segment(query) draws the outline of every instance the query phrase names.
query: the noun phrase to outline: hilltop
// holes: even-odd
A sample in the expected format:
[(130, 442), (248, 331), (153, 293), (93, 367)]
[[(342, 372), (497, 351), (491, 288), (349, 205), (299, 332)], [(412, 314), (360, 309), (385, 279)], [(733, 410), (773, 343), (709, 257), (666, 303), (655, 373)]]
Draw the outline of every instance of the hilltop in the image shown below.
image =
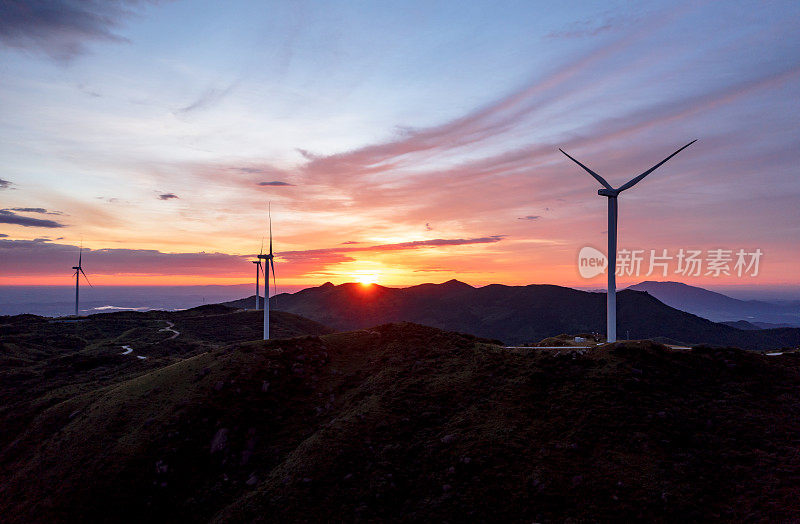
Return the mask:
[(472, 337), (404, 322), (361, 331), (261, 342), (236, 342), (120, 382), (80, 393), (43, 409), (13, 443), (0, 451), (0, 501), (5, 521), (215, 521), (219, 522), (438, 521), (695, 521), (718, 520), (787, 521), (800, 519), (795, 473), (800, 466), (795, 439), (800, 429), (800, 361), (795, 353), (774, 357), (732, 349), (673, 350), (648, 342), (607, 345), (595, 350), (506, 350)]
[[(440, 284), (426, 284), (404, 288), (389, 288), (378, 285), (345, 284), (339, 285), (327, 284), (290, 294), (280, 294), (270, 299), (271, 307), (300, 315), (339, 330), (361, 329), (388, 322), (408, 321), (448, 330), (468, 333), (516, 345), (534, 342), (563, 333), (605, 332), (605, 295), (551, 285), (508, 286), (495, 284), (477, 288), (455, 280)], [(621, 338), (648, 339), (684, 344), (709, 344), (740, 347), (748, 349), (771, 349), (800, 346), (800, 328), (743, 330), (711, 321), (666, 305), (648, 293), (624, 289), (618, 293), (618, 333)], [(251, 297), (227, 305), (251, 305), (255, 298)]]

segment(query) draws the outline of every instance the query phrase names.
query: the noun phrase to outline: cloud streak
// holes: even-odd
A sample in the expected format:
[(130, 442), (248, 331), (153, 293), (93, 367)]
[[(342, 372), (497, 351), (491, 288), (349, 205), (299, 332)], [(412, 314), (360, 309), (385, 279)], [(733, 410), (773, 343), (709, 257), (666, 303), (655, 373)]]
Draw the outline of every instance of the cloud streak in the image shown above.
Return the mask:
[(1, 211), (12, 211), (29, 213), (33, 213), (53, 215), (63, 215), (63, 213), (58, 211), (49, 211), (43, 208), (31, 208), (29, 207), (25, 208), (21, 208), (16, 208), (4, 209)]
[(108, 2), (99, 0), (8, 0), (0, 3), (0, 42), (8, 47), (31, 50), (44, 53), (57, 60), (69, 60), (86, 52), (86, 43), (90, 41), (107, 41), (118, 42), (125, 40), (114, 32), (135, 13), (133, 7), (141, 4), (134, 0), (123, 0), (116, 2)]
[(289, 183), (282, 181), (271, 181), (269, 182), (258, 182), (257, 186), (294, 186), (294, 184)]
[(497, 243), (504, 239), (507, 235), (494, 235), (486, 237), (459, 239), (435, 239), (376, 245), (344, 248), (338, 247), (310, 250), (281, 252), (276, 255), (285, 260), (322, 259), (330, 255), (339, 255), (343, 253), (364, 252), (385, 252), (451, 246)]
[(41, 219), (19, 215), (13, 211), (6, 209), (2, 209), (0, 212), (0, 223), (28, 227), (53, 228), (59, 228), (66, 227), (65, 225), (55, 221), (46, 219)]
[[(92, 249), (84, 247), (82, 257), (87, 273), (117, 275), (132, 274), (172, 275), (240, 275), (246, 268), (246, 258), (242, 256), (219, 253), (190, 252), (186, 253), (166, 253), (158, 250), (136, 249)], [(18, 268), (25, 267), (27, 275), (45, 275), (52, 274), (55, 268), (64, 267), (69, 268), (77, 258), (78, 246), (73, 245), (53, 243), (45, 239), (30, 240), (0, 240), (0, 273), (11, 274)]]
[(203, 92), (196, 100), (184, 107), (177, 109), (175, 112), (183, 115), (200, 110), (209, 108), (219, 104), (233, 91), (237, 83), (235, 82), (223, 88), (210, 88)]

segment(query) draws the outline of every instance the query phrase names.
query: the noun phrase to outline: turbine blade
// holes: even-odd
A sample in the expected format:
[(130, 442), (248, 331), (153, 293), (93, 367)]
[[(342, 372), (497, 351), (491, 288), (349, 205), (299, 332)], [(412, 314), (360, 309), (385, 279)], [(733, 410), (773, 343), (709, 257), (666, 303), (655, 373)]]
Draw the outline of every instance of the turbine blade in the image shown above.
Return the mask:
[(78, 265), (79, 267), (81, 266), (82, 254), (82, 242), (81, 240), (81, 245), (79, 251), (79, 261)]
[(612, 186), (602, 177), (598, 174), (571, 156), (561, 149), (559, 147), (559, 151), (560, 151), (574, 162), (576, 163), (585, 170), (606, 188), (612, 190)]
[(269, 254), (272, 255), (273, 251), (272, 235), (271, 218), (271, 203), (270, 201), (268, 210), (269, 222)]
[(698, 140), (696, 139), (689, 143), (679, 149), (660, 162), (654, 166), (631, 180), (619, 188), (618, 192), (621, 192), (632, 187), (656, 169), (683, 150)]
[(273, 281), (273, 296), (277, 294), (277, 287), (275, 275), (274, 260), (275, 259), (270, 259), (270, 264), (272, 269)]
[(90, 286), (91, 287), (93, 287), (85, 273), (81, 268), (79, 271), (84, 277), (86, 281)]

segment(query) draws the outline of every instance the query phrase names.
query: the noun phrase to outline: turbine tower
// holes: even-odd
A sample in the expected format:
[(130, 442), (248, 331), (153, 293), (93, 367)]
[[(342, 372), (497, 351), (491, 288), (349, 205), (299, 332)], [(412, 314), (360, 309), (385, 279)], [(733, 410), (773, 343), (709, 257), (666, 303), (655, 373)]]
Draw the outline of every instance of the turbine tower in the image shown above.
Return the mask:
[(271, 221), (271, 203), (268, 213), (269, 213), (269, 254), (259, 254), (258, 256), (259, 262), (264, 259), (264, 271), (265, 275), (264, 284), (264, 317), (263, 340), (269, 340), (269, 271), (271, 266), (273, 281), (273, 285), (276, 286), (275, 277), (273, 247)]
[(263, 255), (263, 236), (262, 239), (262, 244), (260, 252), (258, 256), (258, 260), (252, 262), (256, 265), (256, 289), (255, 308), (256, 310), (260, 309), (260, 294), (259, 273), (263, 271), (261, 260), (261, 255)]
[(598, 195), (606, 197), (608, 201), (608, 256), (609, 262), (607, 270), (608, 285), (607, 300), (607, 342), (616, 342), (616, 278), (615, 280), (617, 245), (617, 220), (618, 208), (617, 199), (620, 193), (632, 187), (652, 172), (681, 151), (698, 140), (695, 139), (679, 149), (657, 164), (616, 189), (611, 186), (604, 178), (559, 148), (559, 150), (595, 178), (604, 187), (598, 191)]
[(89, 281), (88, 278), (82, 268), (82, 243), (79, 252), (79, 260), (77, 266), (73, 266), (72, 269), (76, 270), (74, 276), (76, 277), (75, 300), (75, 317), (79, 316), (79, 288), (80, 276), (82, 273), (90, 287), (93, 287)]

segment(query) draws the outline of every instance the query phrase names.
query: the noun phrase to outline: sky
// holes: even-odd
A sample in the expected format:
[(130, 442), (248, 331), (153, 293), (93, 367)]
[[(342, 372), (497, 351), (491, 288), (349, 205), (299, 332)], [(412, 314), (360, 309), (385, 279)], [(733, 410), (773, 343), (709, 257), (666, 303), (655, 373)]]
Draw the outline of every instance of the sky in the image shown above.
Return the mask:
[(252, 257), (262, 249), (270, 205), (278, 286), (301, 286), (358, 281), (397, 286), (459, 279), (474, 285), (546, 283), (602, 289), (605, 275), (584, 279), (578, 272), (578, 252), (586, 246), (607, 250), (606, 199), (597, 195), (598, 183), (558, 151), (560, 147), (618, 186), (696, 138), (696, 142), (619, 198), (619, 248), (675, 256), (681, 251), (761, 253), (757, 274), (737, 275), (731, 260), (730, 275), (655, 273), (620, 275), (620, 286), (644, 280), (676, 280), (700, 286), (800, 287), (800, 170), (798, 166), (800, 98), (800, 2), (779, 2), (522, 2), (392, 2), (16, 1), (0, 3), (0, 285), (69, 285), (81, 244), (84, 269), (96, 285), (242, 284), (254, 280)]

